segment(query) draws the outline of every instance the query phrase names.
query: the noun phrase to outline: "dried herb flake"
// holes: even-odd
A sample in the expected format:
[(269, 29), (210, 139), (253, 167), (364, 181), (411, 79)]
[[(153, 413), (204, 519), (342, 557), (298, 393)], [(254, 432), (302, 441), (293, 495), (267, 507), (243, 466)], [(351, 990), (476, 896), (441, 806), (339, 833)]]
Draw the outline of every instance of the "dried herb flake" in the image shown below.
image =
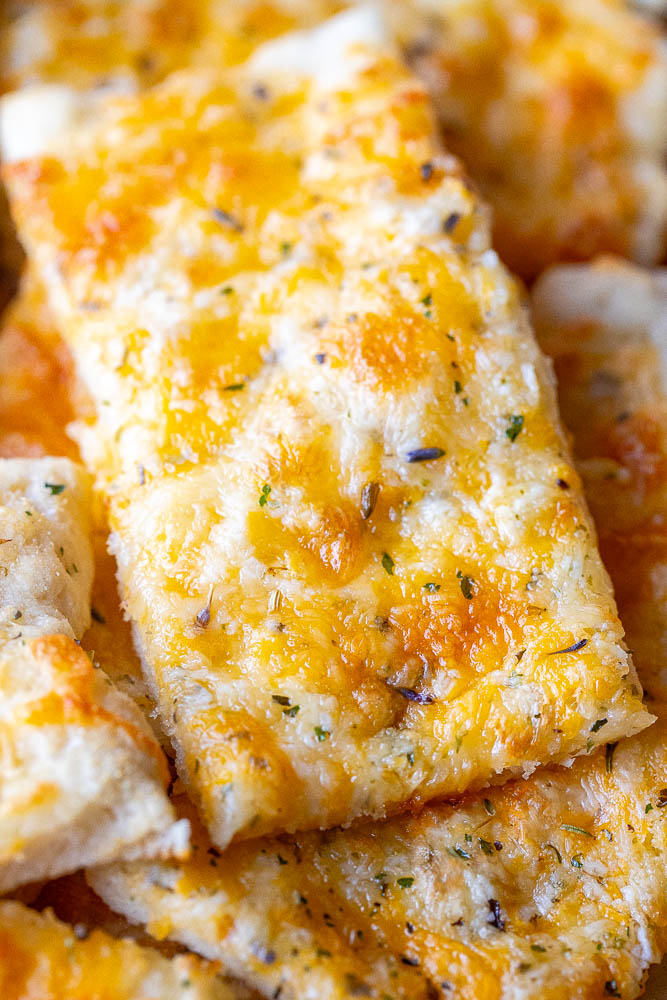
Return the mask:
[(560, 826), (560, 830), (576, 833), (590, 838), (595, 840), (595, 835), (583, 828), (573, 824), (565, 823)]
[(488, 905), (492, 915), (492, 918), (489, 922), (491, 925), (502, 931), (505, 931), (506, 923), (504, 919), (501, 915), (501, 909), (498, 900), (492, 898), (488, 900)]
[(457, 571), (457, 577), (460, 583), (460, 588), (463, 595), (467, 600), (471, 600), (473, 596), (473, 590), (474, 578), (468, 575), (464, 575), (459, 571)]
[(407, 452), (406, 457), (408, 463), (416, 463), (436, 460), (444, 456), (447, 453), (442, 449), (438, 447), (421, 447)]
[(508, 426), (505, 431), (507, 438), (512, 442), (514, 442), (523, 428), (524, 424), (524, 415), (513, 415), (508, 418), (509, 422)]
[(606, 772), (611, 773), (613, 769), (613, 760), (614, 754), (618, 743), (610, 743), (606, 745), (605, 760)]
[(374, 512), (379, 494), (380, 490), (379, 482), (369, 482), (364, 485), (361, 492), (360, 511), (363, 520), (368, 520)]
[(435, 703), (435, 698), (432, 694), (406, 687), (392, 687), (393, 690), (408, 700), (418, 704), (429, 705)]
[(580, 650), (586, 646), (588, 642), (588, 638), (583, 638), (572, 645), (568, 647), (550, 652), (548, 655), (556, 655), (576, 652)]

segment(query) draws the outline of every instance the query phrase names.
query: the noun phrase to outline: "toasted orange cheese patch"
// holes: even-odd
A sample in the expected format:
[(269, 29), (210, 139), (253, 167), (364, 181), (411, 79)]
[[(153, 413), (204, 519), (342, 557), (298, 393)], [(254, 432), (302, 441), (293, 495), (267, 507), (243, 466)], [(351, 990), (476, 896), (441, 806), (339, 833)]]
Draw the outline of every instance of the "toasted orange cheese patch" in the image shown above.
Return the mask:
[(240, 994), (216, 975), (215, 967), (189, 956), (179, 955), (171, 960), (130, 940), (118, 940), (96, 929), (89, 934), (83, 925), (70, 926), (58, 920), (48, 911), (40, 914), (16, 902), (6, 900), (0, 903), (0, 987), (5, 1000), (30, 1000), (35, 997), (65, 1000), (169, 1000), (177, 996), (189, 1000), (231, 1000)]
[[(72, 133), (46, 155), (7, 168), (16, 214), (97, 413), (78, 438), (108, 502), (122, 591), (185, 780), (218, 844), (275, 831), (327, 826), (401, 810), (407, 803), (465, 791), (605, 742), (592, 726), (604, 714), (610, 739), (638, 730), (649, 721), (625, 650), (620, 624), (558, 419), (548, 369), (533, 340), (516, 288), (489, 247), (486, 218), (456, 163), (438, 145), (426, 94), (391, 52), (375, 46), (369, 12), (354, 12), (303, 36), (285, 37), (233, 72), (181, 74), (145, 96), (113, 102), (92, 127)], [(466, 243), (448, 232), (453, 214), (466, 221)], [(294, 74), (294, 50), (309, 61)]]

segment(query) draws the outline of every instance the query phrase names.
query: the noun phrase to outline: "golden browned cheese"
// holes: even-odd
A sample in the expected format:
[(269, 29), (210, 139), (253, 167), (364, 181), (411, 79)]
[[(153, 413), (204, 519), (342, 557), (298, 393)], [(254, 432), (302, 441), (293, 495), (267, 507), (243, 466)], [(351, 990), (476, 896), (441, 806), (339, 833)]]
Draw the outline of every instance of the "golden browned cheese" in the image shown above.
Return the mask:
[(397, 29), (409, 56), (430, 84), (450, 148), (461, 156), (494, 209), (494, 244), (510, 267), (529, 279), (555, 260), (585, 260), (601, 252), (617, 252), (647, 265), (659, 262), (667, 247), (667, 179), (664, 162), (667, 151), (667, 56), (660, 27), (631, 9), (626, 0), (413, 0), (387, 6), (400, 23)]
[(123, 593), (178, 757), (178, 766), (218, 844), (262, 833), (344, 823), (360, 815), (375, 816), (577, 753), (641, 728), (646, 722), (612, 597), (556, 413), (550, 373), (534, 342), (515, 286), (489, 247), (485, 216), (457, 166), (437, 145), (426, 94), (390, 51), (356, 41), (377, 31), (368, 11), (344, 16), (310, 35), (286, 37), (238, 72), (183, 74), (145, 96), (112, 102), (93, 127), (70, 134), (58, 150), (7, 169), (18, 220), (96, 409), (94, 418), (79, 428), (83, 452), (107, 498)]
[[(656, 474), (647, 480), (644, 451), (637, 445), (612, 459), (603, 443), (627, 410), (653, 427), (652, 468), (667, 459), (665, 397), (658, 373), (662, 360), (650, 337), (663, 337), (667, 275), (650, 275), (622, 264), (604, 262), (593, 268), (556, 269), (539, 283), (534, 299), (541, 342), (554, 352), (563, 381), (560, 399), (578, 444), (602, 540), (622, 542), (608, 547), (609, 561), (641, 676), (659, 721), (646, 732), (577, 760), (571, 768), (545, 768), (529, 778), (465, 798), (456, 806), (427, 806), (420, 814), (362, 828), (236, 845), (220, 855), (195, 820), (197, 848), (187, 865), (117, 866), (89, 873), (91, 883), (111, 905), (154, 932), (184, 943), (210, 957), (220, 957), (269, 996), (279, 989), (281, 997), (458, 997), (467, 1000), (560, 1000), (565, 996), (586, 1000), (615, 995), (630, 1000), (640, 994), (648, 964), (660, 959), (667, 944), (667, 828), (667, 685), (664, 678), (667, 559), (664, 544), (665, 478)], [(192, 811), (182, 795), (179, 808)]]
[(49, 912), (39, 914), (17, 902), (0, 901), (0, 994), (4, 1000), (177, 1000), (236, 1000), (242, 996), (218, 976), (214, 967), (191, 956), (182, 955), (170, 960), (151, 949), (127, 940), (117, 940), (96, 929), (89, 934), (81, 925), (69, 926), (59, 921)]

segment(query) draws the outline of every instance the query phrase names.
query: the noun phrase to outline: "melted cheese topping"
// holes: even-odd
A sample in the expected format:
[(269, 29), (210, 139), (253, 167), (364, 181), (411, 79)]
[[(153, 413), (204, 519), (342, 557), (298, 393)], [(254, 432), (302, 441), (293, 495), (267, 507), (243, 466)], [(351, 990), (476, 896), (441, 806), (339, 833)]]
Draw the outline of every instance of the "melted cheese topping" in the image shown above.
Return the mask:
[(176, 822), (164, 792), (168, 777), (165, 760), (141, 713), (125, 695), (118, 693), (73, 640), (88, 626), (92, 562), (88, 533), (89, 487), (84, 473), (67, 459), (4, 459), (0, 464), (0, 694), (0, 892), (22, 883), (60, 874), (96, 860), (161, 855), (186, 849), (189, 825)]
[(458, 167), (437, 145), (425, 93), (392, 56), (348, 42), (377, 32), (365, 13), (301, 37), (296, 47), (324, 52), (317, 77), (297, 79), (285, 67), (284, 42), (238, 73), (183, 75), (143, 97), (113, 103), (101, 124), (71, 135), (57, 154), (15, 165), (8, 173), (18, 217), (95, 406), (95, 419), (80, 431), (83, 450), (107, 498), (124, 599), (135, 625), (184, 777), (218, 843), (271, 831), (334, 825), (483, 784), (500, 774), (528, 772), (542, 761), (567, 757), (646, 725), (610, 589), (557, 418), (549, 372), (532, 338), (515, 286), (488, 247), (487, 222)]
[(660, 262), (667, 246), (667, 174), (663, 165), (667, 151), (667, 50), (659, 26), (631, 10), (623, 0), (413, 0), (388, 6), (407, 53), (429, 84), (451, 149), (461, 156), (495, 210), (494, 244), (510, 267), (530, 279), (555, 260), (588, 259), (600, 252), (617, 252), (645, 264)]
[(234, 1000), (239, 995), (216, 976), (214, 968), (192, 957), (180, 956), (170, 960), (129, 940), (117, 940), (98, 930), (89, 935), (78, 925), (73, 928), (57, 920), (48, 912), (39, 914), (16, 902), (0, 901), (0, 994), (5, 1000), (149, 1000)]
[[(89, 873), (89, 880), (110, 904), (133, 919), (146, 921), (153, 934), (178, 940), (208, 956), (221, 958), (268, 995), (279, 990), (283, 998), (360, 996), (403, 998), (451, 996), (469, 1000), (558, 1000), (569, 995), (585, 1000), (617, 995), (630, 1000), (642, 991), (645, 970), (667, 948), (667, 895), (665, 891), (667, 780), (667, 689), (664, 678), (667, 556), (664, 544), (665, 479), (655, 474), (648, 483), (638, 446), (621, 462), (600, 452), (594, 466), (592, 440), (603, 442), (628, 404), (661, 429), (651, 463), (665, 462), (667, 431), (664, 391), (655, 375), (660, 361), (646, 333), (664, 321), (665, 276), (650, 276), (624, 265), (601, 264), (595, 268), (558, 269), (540, 281), (534, 297), (541, 342), (554, 353), (564, 380), (560, 399), (580, 450), (603, 544), (614, 537), (609, 563), (641, 677), (647, 684), (658, 722), (644, 733), (577, 760), (571, 768), (546, 768), (526, 780), (465, 798), (456, 806), (427, 806), (419, 815), (343, 831), (235, 845), (221, 856), (198, 825), (192, 861), (185, 865), (118, 866)], [(192, 814), (183, 796), (179, 807)]]

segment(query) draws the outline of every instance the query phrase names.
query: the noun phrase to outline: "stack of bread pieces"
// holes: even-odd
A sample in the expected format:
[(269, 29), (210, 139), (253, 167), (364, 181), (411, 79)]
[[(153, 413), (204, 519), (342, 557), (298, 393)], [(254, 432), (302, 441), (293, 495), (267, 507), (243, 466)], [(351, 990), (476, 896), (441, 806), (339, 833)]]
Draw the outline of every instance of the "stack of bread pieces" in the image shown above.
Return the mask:
[(0, 1000), (258, 1000), (540, 1000), (624, 998), (667, 995), (649, 968), (667, 953), (667, 269), (667, 49), (661, 3), (571, 0), (7, 0), (0, 13), (1, 270), (4, 311), (0, 351)]

